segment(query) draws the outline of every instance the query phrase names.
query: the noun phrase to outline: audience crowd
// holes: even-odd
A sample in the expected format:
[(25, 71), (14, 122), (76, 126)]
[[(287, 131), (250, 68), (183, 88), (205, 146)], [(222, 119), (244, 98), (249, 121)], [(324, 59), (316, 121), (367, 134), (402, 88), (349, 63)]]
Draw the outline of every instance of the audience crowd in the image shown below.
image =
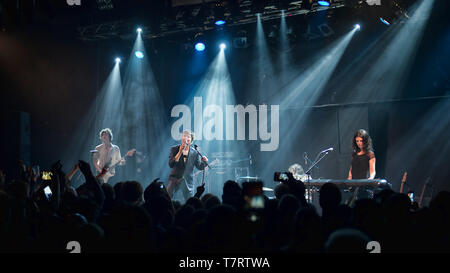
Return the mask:
[[(0, 248), (2, 252), (68, 252), (67, 245), (70, 241), (78, 242), (83, 253), (100, 252), (206, 253), (304, 253), (367, 252), (367, 242), (378, 241), (382, 252), (448, 252), (450, 248), (450, 193), (446, 191), (439, 192), (425, 208), (412, 204), (408, 196), (386, 189), (376, 193), (372, 198), (360, 198), (350, 205), (343, 205), (341, 191), (332, 183), (323, 184), (319, 192), (320, 214), (315, 206), (305, 200), (305, 185), (291, 177), (287, 182), (279, 184), (275, 189), (275, 198), (263, 197), (264, 206), (253, 206), (252, 200), (256, 197), (243, 190), (243, 186), (234, 181), (224, 182), (222, 197), (204, 193), (204, 187), (197, 187), (195, 196), (182, 203), (170, 199), (163, 182), (155, 180), (144, 189), (140, 181), (122, 181), (113, 185), (102, 183), (93, 174), (88, 163), (81, 161), (74, 166), (74, 171), (80, 170), (86, 181), (76, 189), (71, 185), (70, 176), (62, 172), (62, 166), (58, 160), (52, 167), (50, 180), (42, 180), (40, 175), (34, 169), (19, 162), (17, 177), (11, 177), (0, 170)], [(45, 188), (50, 189), (52, 194), (46, 194)]]

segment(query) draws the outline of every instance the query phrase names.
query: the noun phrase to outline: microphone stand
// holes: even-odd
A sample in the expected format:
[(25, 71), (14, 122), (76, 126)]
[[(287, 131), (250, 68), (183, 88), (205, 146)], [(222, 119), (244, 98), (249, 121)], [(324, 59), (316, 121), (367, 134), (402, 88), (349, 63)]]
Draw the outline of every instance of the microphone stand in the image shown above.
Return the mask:
[(309, 198), (312, 203), (311, 189), (310, 182), (310, 174), (313, 168), (330, 152), (328, 151), (324, 152), (321, 152), (317, 157), (317, 158), (305, 173), (306, 175), (307, 173), (307, 184), (308, 200)]
[[(311, 164), (315, 163), (314, 162), (310, 160), (306, 153), (304, 154), (304, 158), (307, 162), (307, 164), (305, 165)], [(316, 168), (317, 170), (321, 169), (317, 166), (314, 166), (314, 168)]]
[[(204, 183), (205, 170), (203, 168), (202, 173), (202, 186)], [(197, 147), (195, 144), (194, 149), (202, 158), (203, 156), (197, 149), (198, 145)], [(207, 167), (211, 169), (211, 168), (207, 162), (203, 161), (206, 165)], [(208, 190), (209, 188), (209, 182), (208, 184)]]
[[(195, 151), (202, 157), (204, 156), (197, 150), (197, 146), (194, 146)], [(203, 161), (206, 165), (207, 167), (211, 168), (207, 162)]]

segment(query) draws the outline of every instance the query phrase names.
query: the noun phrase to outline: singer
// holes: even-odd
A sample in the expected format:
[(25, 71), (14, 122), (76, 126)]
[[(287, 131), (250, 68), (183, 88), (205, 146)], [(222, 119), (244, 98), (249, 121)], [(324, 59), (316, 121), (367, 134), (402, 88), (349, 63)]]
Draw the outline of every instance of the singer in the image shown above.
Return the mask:
[(372, 142), (371, 138), (368, 133), (363, 128), (357, 131), (352, 139), (352, 159), (348, 177), (349, 180), (354, 179), (374, 179), (376, 173), (375, 170), (375, 157), (372, 146)]
[(205, 156), (201, 157), (199, 153), (193, 148), (190, 147), (194, 139), (194, 134), (188, 130), (183, 130), (181, 137), (181, 145), (172, 146), (170, 151), (169, 160), (169, 166), (171, 170), (168, 183), (167, 190), (171, 198), (181, 188), (182, 193), (185, 201), (193, 195), (193, 174), (194, 166), (201, 171), (207, 166), (208, 158)]

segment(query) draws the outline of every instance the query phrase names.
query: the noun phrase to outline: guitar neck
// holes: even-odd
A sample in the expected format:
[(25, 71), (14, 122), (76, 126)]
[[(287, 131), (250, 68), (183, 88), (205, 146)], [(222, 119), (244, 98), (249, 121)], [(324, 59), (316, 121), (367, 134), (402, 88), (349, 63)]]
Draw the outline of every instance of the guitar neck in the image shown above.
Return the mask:
[(109, 167), (109, 168), (113, 168), (120, 163), (120, 161), (126, 158), (128, 156), (126, 155), (122, 157), (118, 160), (118, 161)]
[(406, 181), (407, 173), (406, 171), (403, 175), (402, 181), (401, 182), (400, 193), (403, 193), (403, 188)]

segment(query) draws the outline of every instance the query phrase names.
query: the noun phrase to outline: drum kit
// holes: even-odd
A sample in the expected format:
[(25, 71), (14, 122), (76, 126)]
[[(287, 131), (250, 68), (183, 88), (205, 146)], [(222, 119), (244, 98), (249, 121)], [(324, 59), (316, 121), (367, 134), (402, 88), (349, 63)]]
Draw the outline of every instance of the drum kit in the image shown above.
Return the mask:
[[(216, 175), (225, 174), (227, 169), (234, 169), (234, 175), (229, 174), (234, 177), (237, 183), (259, 181), (262, 179), (254, 176), (249, 176), (249, 166), (252, 165), (252, 161), (251, 154), (247, 157), (237, 159), (232, 157), (236, 156), (231, 153), (227, 154), (223, 153), (214, 153), (213, 155), (216, 159), (209, 165), (213, 166), (215, 176)], [(312, 179), (312, 177), (304, 172), (303, 168), (300, 164), (296, 163), (287, 168), (293, 175), (293, 177), (297, 180), (304, 182), (308, 180)], [(273, 192), (275, 189), (268, 187), (263, 187), (263, 192)], [(200, 171), (194, 173), (194, 178), (200, 178)], [(304, 194), (307, 200), (311, 200), (311, 197), (309, 196), (308, 191)], [(316, 191), (312, 188), (311, 195)], [(211, 190), (208, 182), (208, 187), (207, 191)], [(244, 166), (243, 166), (239, 163), (244, 163)]]
[[(301, 165), (297, 163), (295, 163), (288, 168), (289, 172), (291, 172), (294, 178), (299, 181), (305, 182), (313, 178), (309, 175), (305, 174)], [(261, 180), (257, 177), (247, 176), (242, 176), (237, 179), (239, 183), (256, 181)], [(315, 189), (311, 189), (311, 194), (308, 194), (308, 192), (305, 193), (305, 196), (306, 200), (312, 200), (312, 196), (308, 196), (310, 195), (314, 195), (312, 194), (319, 190), (314, 188)], [(263, 191), (268, 192), (272, 192), (275, 190), (274, 189), (267, 187), (263, 187)]]

